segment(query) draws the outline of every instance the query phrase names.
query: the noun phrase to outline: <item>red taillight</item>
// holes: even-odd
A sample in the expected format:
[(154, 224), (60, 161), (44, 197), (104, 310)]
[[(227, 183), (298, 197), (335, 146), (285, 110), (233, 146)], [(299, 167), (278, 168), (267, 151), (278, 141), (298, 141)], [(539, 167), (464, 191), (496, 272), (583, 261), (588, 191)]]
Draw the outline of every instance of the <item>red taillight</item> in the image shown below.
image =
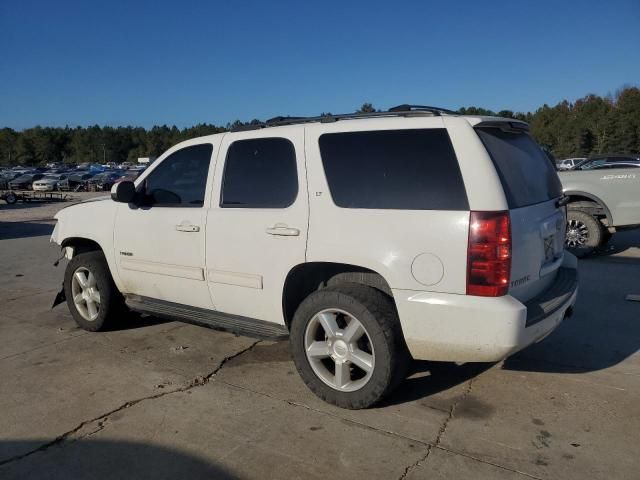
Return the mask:
[(495, 212), (472, 212), (470, 216), (467, 273), (467, 294), (471, 295), (495, 297), (505, 295), (509, 288), (511, 263), (511, 233), (509, 213), (505, 211)]

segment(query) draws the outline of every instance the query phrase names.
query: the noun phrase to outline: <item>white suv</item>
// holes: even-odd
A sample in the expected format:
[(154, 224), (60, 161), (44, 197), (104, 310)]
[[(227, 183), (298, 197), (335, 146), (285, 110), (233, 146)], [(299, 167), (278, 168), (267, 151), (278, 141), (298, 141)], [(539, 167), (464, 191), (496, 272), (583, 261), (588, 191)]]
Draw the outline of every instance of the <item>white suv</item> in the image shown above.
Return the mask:
[(81, 203), (60, 211), (52, 240), (64, 248), (69, 260), (59, 301), (65, 297), (73, 317), (81, 327), (93, 331), (105, 329), (125, 315), (126, 309), (195, 323), (248, 336), (272, 339), (288, 337), (296, 367), (309, 388), (324, 400), (346, 408), (366, 408), (383, 398), (404, 378), (410, 358), (462, 362), (496, 362), (547, 336), (572, 310), (577, 291), (576, 259), (563, 250), (565, 219), (561, 186), (554, 168), (527, 132), (527, 124), (511, 119), (456, 115), (441, 109), (404, 105), (387, 112), (325, 116), (316, 118), (280, 118), (245, 129), (193, 139), (172, 147), (135, 181), (115, 184), (109, 198)]

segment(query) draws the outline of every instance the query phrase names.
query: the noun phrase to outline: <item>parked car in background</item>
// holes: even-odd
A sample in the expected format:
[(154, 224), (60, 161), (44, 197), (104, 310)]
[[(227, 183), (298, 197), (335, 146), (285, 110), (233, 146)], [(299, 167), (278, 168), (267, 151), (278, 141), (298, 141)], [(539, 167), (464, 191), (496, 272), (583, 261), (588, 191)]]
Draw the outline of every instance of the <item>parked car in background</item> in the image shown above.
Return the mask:
[(577, 157), (575, 158), (569, 158), (557, 161), (556, 165), (558, 170), (568, 170), (572, 169), (578, 164), (582, 162), (587, 159), (584, 157)]
[(69, 174), (66, 179), (62, 180), (58, 182), (58, 187), (62, 190), (67, 190), (71, 191), (84, 190), (86, 182), (95, 175), (86, 171), (77, 171), (77, 172)]
[(8, 182), (19, 176), (19, 175), (7, 169), (4, 169), (0, 171), (0, 190), (9, 188), (8, 187)]
[(131, 167), (126, 171), (132, 171), (137, 173), (138, 174), (139, 174), (146, 170), (147, 167), (148, 169), (148, 165), (136, 165)]
[(13, 180), (23, 174), (10, 169), (5, 169), (4, 171), (0, 172), (0, 178), (1, 178), (8, 182), (9, 181)]
[(123, 174), (122, 172), (103, 172), (98, 174), (93, 177), (88, 181), (89, 189), (94, 185), (96, 190), (110, 190), (113, 185)]
[(580, 168), (572, 170), (558, 172), (563, 188), (564, 194), (568, 197), (567, 214), (566, 246), (576, 255), (583, 256), (605, 246), (615, 232), (629, 229), (640, 228), (640, 162), (602, 162), (591, 165), (585, 169)]
[(610, 169), (631, 168), (640, 167), (640, 162), (606, 162), (608, 163), (594, 164), (586, 166), (580, 168), (580, 170), (601, 170), (605, 169), (612, 170)]
[(59, 183), (62, 181), (67, 179), (67, 174), (45, 174), (45, 176), (40, 179), (33, 182), (33, 191), (48, 191), (59, 190)]
[(137, 179), (144, 170), (144, 169), (140, 170), (136, 169), (137, 170), (132, 169), (125, 171), (123, 175), (118, 178), (114, 181), (114, 185), (122, 181), (133, 181)]
[(44, 177), (44, 174), (40, 173), (31, 173), (27, 174), (24, 174), (16, 178), (8, 183), (9, 188), (14, 190), (21, 189), (26, 189), (31, 190), (33, 182), (40, 179)]
[(640, 155), (621, 155), (618, 154), (614, 155), (608, 155), (594, 156), (584, 160), (575, 165), (574, 169), (585, 170), (591, 169), (597, 166), (609, 164), (612, 165), (633, 163), (631, 164), (640, 163)]

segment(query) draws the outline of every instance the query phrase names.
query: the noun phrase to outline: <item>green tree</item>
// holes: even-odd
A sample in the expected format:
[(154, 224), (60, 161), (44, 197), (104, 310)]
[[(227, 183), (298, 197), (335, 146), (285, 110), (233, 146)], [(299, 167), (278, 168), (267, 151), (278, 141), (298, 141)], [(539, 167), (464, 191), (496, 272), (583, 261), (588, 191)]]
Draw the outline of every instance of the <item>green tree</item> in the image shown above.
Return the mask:
[(356, 113), (371, 113), (376, 112), (376, 110), (371, 103), (363, 103), (361, 107), (357, 110), (356, 109)]
[[(17, 131), (7, 128), (0, 129), (0, 165), (17, 164), (34, 165), (49, 162), (102, 162), (103, 158), (107, 161), (121, 162), (126, 160), (133, 161), (142, 156), (159, 156), (170, 147), (184, 140), (217, 133), (234, 128), (262, 123), (256, 119), (246, 122), (238, 120), (223, 127), (210, 124), (199, 124), (182, 130), (174, 126), (156, 126), (148, 130), (140, 127), (102, 127), (97, 125), (72, 128), (35, 127)], [(601, 153), (640, 153), (640, 89), (636, 87), (624, 87), (613, 95), (601, 96), (590, 94), (573, 102), (563, 101), (554, 106), (544, 105), (532, 112), (516, 112), (506, 109), (496, 113), (488, 109), (475, 106), (459, 108), (458, 113), (469, 115), (495, 115), (522, 120), (530, 124), (531, 135), (542, 145), (550, 149), (556, 157), (586, 156)], [(369, 113), (376, 111), (372, 103), (364, 103), (356, 112)]]

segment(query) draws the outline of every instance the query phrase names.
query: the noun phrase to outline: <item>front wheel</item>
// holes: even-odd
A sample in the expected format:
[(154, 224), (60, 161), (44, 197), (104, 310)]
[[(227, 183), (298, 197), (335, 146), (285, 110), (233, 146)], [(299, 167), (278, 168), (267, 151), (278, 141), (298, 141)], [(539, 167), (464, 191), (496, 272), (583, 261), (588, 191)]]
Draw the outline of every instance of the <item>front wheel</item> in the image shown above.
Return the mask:
[(64, 290), (69, 309), (76, 323), (82, 328), (89, 331), (99, 331), (108, 329), (114, 325), (120, 315), (125, 311), (124, 302), (112, 279), (103, 253), (99, 251), (92, 251), (74, 256), (67, 265), (64, 281)]
[(409, 359), (396, 311), (391, 298), (374, 288), (353, 284), (343, 284), (317, 291), (308, 296), (298, 308), (292, 321), (290, 338), (292, 354), (297, 370), (308, 387), (323, 400), (343, 408), (356, 409), (366, 408), (378, 402), (393, 391), (404, 378), (407, 370)]
[(567, 224), (565, 244), (568, 250), (579, 257), (583, 257), (591, 253), (602, 244), (604, 237), (604, 227), (598, 219), (587, 213), (581, 210), (569, 209), (567, 213)]

